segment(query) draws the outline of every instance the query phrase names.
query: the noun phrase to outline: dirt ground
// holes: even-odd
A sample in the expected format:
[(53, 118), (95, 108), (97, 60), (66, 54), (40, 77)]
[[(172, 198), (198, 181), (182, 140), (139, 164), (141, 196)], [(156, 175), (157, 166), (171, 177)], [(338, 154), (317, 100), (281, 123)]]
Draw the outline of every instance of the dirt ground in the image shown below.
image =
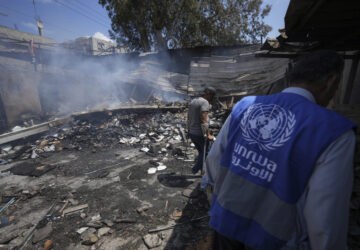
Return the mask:
[[(0, 166), (0, 171), (4, 174), (0, 178), (1, 206), (5, 205), (12, 197), (16, 200), (2, 213), (1, 217), (14, 215), (15, 222), (0, 229), (0, 244), (5, 249), (43, 249), (46, 241), (51, 239), (53, 249), (107, 249), (209, 249), (212, 232), (208, 225), (208, 217), (207, 213), (209, 206), (205, 193), (198, 187), (202, 176), (190, 174), (193, 163), (194, 154), (189, 159), (175, 155), (169, 150), (159, 155), (142, 152), (142, 145), (135, 146), (116, 142), (96, 147), (70, 147), (52, 152), (44, 152), (37, 159), (16, 160), (8, 164)], [(16, 165), (24, 169), (34, 166), (51, 166), (51, 170), (37, 177), (24, 176), (6, 172)], [(163, 162), (167, 169), (148, 174), (148, 169), (154, 166), (152, 160)], [(86, 208), (65, 214), (61, 212), (85, 204)], [(187, 146), (186, 153), (195, 153), (195, 148)], [(149, 231), (167, 226), (167, 229), (149, 233)], [(77, 232), (80, 228), (84, 232)]]

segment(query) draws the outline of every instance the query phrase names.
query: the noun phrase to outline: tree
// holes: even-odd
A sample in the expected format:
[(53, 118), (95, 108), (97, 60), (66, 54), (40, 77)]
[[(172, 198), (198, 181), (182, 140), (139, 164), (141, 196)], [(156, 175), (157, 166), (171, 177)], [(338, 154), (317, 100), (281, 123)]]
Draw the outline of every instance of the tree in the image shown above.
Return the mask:
[(130, 47), (133, 51), (148, 51), (157, 49), (180, 48), (184, 48), (207, 45), (234, 45), (248, 43), (258, 43), (261, 36), (265, 37), (272, 28), (264, 24), (263, 19), (270, 12), (271, 6), (267, 5), (263, 7), (262, 0), (99, 0), (100, 4), (105, 7), (112, 22), (112, 30), (109, 31), (111, 38), (116, 40), (120, 44)]

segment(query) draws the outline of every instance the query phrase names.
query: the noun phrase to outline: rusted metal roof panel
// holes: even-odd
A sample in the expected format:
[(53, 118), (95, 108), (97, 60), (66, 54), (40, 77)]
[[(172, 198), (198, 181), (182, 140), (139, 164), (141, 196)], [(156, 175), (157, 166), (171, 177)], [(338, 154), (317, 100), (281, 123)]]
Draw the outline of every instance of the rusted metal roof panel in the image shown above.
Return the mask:
[(285, 27), (287, 38), (284, 42), (319, 42), (319, 48), (330, 48), (340, 50), (353, 50), (360, 49), (360, 1), (356, 0), (291, 0), (285, 17)]

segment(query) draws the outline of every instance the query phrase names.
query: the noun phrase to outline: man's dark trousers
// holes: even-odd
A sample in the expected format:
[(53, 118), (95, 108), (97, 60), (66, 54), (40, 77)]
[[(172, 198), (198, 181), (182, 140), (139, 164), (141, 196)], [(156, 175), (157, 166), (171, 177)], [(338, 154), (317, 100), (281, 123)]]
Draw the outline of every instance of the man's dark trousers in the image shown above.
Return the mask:
[(212, 241), (212, 250), (250, 250), (250, 248), (246, 248), (244, 244), (240, 242), (233, 240), (222, 235), (215, 231), (214, 232), (214, 233)]
[(191, 140), (194, 144), (198, 152), (198, 155), (196, 163), (192, 169), (192, 171), (194, 174), (196, 173), (203, 168), (204, 148), (205, 141), (206, 141), (206, 150), (206, 155), (207, 155), (209, 147), (209, 143), (208, 140), (205, 140), (205, 139), (204, 136), (200, 135), (194, 135), (189, 133), (189, 136)]

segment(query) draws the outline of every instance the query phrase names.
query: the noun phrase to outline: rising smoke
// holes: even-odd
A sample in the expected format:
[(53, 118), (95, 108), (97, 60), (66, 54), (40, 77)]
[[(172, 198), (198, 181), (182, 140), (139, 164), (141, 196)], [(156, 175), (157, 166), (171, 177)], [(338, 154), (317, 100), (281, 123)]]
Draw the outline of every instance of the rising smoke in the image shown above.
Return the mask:
[[(67, 50), (63, 49), (59, 49), (55, 53), (51, 53), (45, 66), (41, 69), (43, 77), (39, 88), (39, 92), (43, 111), (53, 113), (64, 115), (68, 115), (75, 112), (87, 110), (97, 110), (125, 105), (129, 102), (130, 97), (136, 100), (145, 100), (150, 95), (156, 96), (163, 101), (176, 101), (183, 100), (183, 96), (175, 93), (174, 88), (171, 84), (168, 79), (169, 72), (164, 69), (168, 64), (169, 58), (165, 56), (155, 59), (150, 60), (145, 57), (139, 57), (133, 54), (123, 54), (104, 56), (87, 56), (71, 53)], [(160, 91), (161, 88), (168, 91)]]

